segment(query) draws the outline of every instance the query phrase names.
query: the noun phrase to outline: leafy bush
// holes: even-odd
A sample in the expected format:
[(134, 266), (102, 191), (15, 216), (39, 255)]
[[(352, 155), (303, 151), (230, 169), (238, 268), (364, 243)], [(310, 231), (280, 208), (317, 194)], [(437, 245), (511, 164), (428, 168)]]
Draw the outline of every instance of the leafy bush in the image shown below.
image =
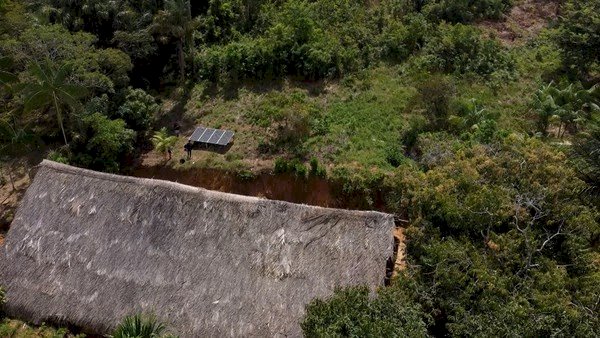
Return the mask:
[(565, 67), (581, 75), (587, 73), (593, 64), (597, 64), (600, 60), (600, 31), (600, 1), (595, 0), (589, 1), (567, 0), (565, 4), (561, 7), (561, 14), (558, 31), (555, 36), (556, 40), (562, 51), (564, 63)]
[(439, 29), (427, 41), (424, 51), (425, 64), (431, 69), (445, 72), (459, 74), (472, 73), (477, 74), (483, 77), (489, 77), (493, 74), (499, 72), (508, 76), (507, 81), (515, 71), (514, 60), (500, 44), (499, 41), (481, 38), (481, 33), (477, 28), (460, 24), (455, 25), (451, 25), (443, 23), (439, 25)]
[(484, 119), (477, 124), (473, 126), (472, 134), (474, 139), (482, 143), (491, 143), (499, 132), (498, 125), (496, 121), (492, 119)]
[(250, 170), (244, 169), (242, 170), (238, 170), (236, 173), (238, 178), (243, 181), (251, 181), (255, 179), (256, 178), (256, 174), (252, 171)]
[(87, 114), (100, 113), (103, 115), (109, 115), (110, 102), (107, 94), (102, 95), (93, 97), (87, 101), (84, 107), (84, 113)]
[(398, 167), (399, 166), (404, 162), (405, 158), (403, 154), (404, 152), (402, 147), (399, 142), (398, 144), (393, 144), (388, 146), (386, 149), (386, 161), (391, 165), (394, 167)]
[(429, 126), (431, 130), (445, 130), (448, 126), (448, 119), (451, 114), (450, 107), (456, 91), (454, 83), (446, 77), (442, 76), (433, 76), (417, 85), (417, 100), (424, 110), (424, 114), (427, 118), (429, 122)]
[(129, 128), (134, 130), (143, 135), (148, 130), (149, 130), (155, 115), (159, 111), (159, 106), (156, 102), (155, 98), (141, 89), (135, 89), (129, 88), (127, 91), (125, 103), (119, 108), (115, 117), (124, 120)]
[[(276, 5), (263, 6), (262, 11), (264, 26), (260, 27), (257, 35), (245, 35), (234, 41), (221, 45), (208, 46), (195, 56), (201, 78), (212, 81), (278, 77), (284, 75), (297, 75), (311, 79), (339, 76), (348, 72), (356, 70), (375, 59), (377, 54), (375, 46), (374, 28), (369, 26), (370, 22), (365, 14), (365, 8), (358, 3), (337, 0), (313, 2), (301, 0), (289, 0)], [(389, 30), (390, 35), (397, 34), (393, 30)], [(348, 26), (349, 21), (354, 23)]]
[(376, 297), (371, 297), (369, 289), (365, 287), (351, 287), (344, 289), (337, 289), (334, 295), (324, 300), (318, 299), (312, 301), (306, 308), (306, 314), (301, 324), (305, 337), (422, 337), (427, 335), (425, 318), (429, 318), (424, 313), (419, 305), (413, 302), (410, 297), (398, 287), (380, 289)]
[(57, 163), (69, 164), (69, 159), (68, 155), (65, 155), (61, 153), (62, 152), (55, 150), (51, 150), (47, 156), (48, 159), (52, 161), (59, 162)]
[(302, 161), (296, 158), (291, 160), (287, 160), (283, 158), (277, 158), (274, 164), (274, 168), (273, 172), (276, 174), (293, 173), (296, 177), (303, 178), (307, 177), (309, 173), (312, 175), (317, 175), (322, 174), (321, 168), (317, 168), (313, 173), (314, 167), (314, 162), (311, 161), (311, 166), (310, 171)]
[(99, 113), (95, 113), (83, 118), (82, 123), (83, 124), (81, 132), (75, 136), (69, 147), (73, 154), (71, 163), (83, 166), (91, 169), (110, 172), (118, 172), (121, 168), (122, 163), (131, 155), (136, 134), (133, 130), (127, 129), (124, 121), (119, 119), (115, 120), (111, 120)]
[(310, 161), (310, 170), (309, 174), (312, 176), (320, 177), (324, 178), (328, 175), (327, 174), (326, 168), (320, 165), (317, 158), (313, 157)]
[(306, 166), (298, 159), (293, 159), (289, 164), (291, 171), (293, 172), (296, 177), (303, 178), (307, 177), (308, 173), (308, 170)]
[(290, 171), (290, 167), (289, 163), (286, 159), (282, 158), (277, 158), (274, 163), (274, 173), (277, 174), (286, 173)]
[(403, 131), (400, 138), (407, 152), (411, 152), (411, 151), (416, 144), (418, 139), (419, 135), (427, 130), (427, 119), (421, 116), (412, 117), (409, 121), (409, 125), (407, 129)]

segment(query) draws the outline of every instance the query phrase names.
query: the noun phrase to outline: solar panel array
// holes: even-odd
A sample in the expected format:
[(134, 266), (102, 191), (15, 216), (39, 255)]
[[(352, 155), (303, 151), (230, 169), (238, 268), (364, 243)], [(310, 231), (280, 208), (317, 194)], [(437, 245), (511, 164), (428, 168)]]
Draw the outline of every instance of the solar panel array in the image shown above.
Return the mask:
[(212, 129), (214, 128), (197, 127), (192, 135), (188, 140), (195, 142), (211, 144), (225, 146), (230, 142), (234, 135), (234, 132), (228, 130)]

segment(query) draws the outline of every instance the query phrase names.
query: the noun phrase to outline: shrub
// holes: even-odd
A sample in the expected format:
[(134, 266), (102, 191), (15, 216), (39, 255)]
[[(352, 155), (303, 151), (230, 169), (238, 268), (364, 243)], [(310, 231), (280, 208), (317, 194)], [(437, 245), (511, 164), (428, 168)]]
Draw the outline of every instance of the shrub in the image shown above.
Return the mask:
[(424, 117), (418, 116), (414, 116), (409, 121), (409, 127), (402, 132), (401, 139), (402, 143), (407, 151), (410, 152), (416, 144), (418, 139), (419, 135), (427, 130), (427, 121)]
[(382, 51), (381, 50), (382, 57), (397, 61), (403, 61), (412, 53), (420, 49), (424, 43), (425, 39), (431, 32), (432, 27), (431, 23), (426, 20), (425, 17), (419, 14), (410, 14), (404, 16), (402, 21), (395, 20), (391, 20), (385, 25), (379, 38)]
[(450, 104), (454, 97), (456, 89), (453, 82), (445, 76), (434, 76), (417, 85), (417, 99), (424, 109), (426, 118), (428, 119), (430, 129), (435, 130), (443, 130), (447, 128), (448, 124), (448, 119), (450, 115)]
[(48, 153), (47, 158), (52, 161), (65, 164), (69, 164), (69, 156), (64, 154), (57, 150), (53, 150)]
[(74, 164), (101, 171), (114, 172), (120, 171), (122, 164), (126, 158), (132, 154), (134, 148), (133, 146), (136, 134), (133, 130), (127, 129), (124, 121), (119, 119), (115, 120), (111, 120), (98, 113), (84, 117), (82, 120), (83, 127), (80, 133), (76, 135), (70, 145), (70, 148), (73, 155), (71, 161)]
[(579, 75), (585, 75), (593, 64), (597, 64), (600, 60), (600, 26), (600, 2), (596, 0), (592, 1), (567, 0), (561, 9), (562, 13), (558, 30), (555, 39), (562, 51), (564, 64), (566, 68), (576, 72)]
[(301, 324), (305, 337), (420, 337), (427, 336), (426, 322), (422, 318), (427, 318), (420, 306), (412, 300), (398, 287), (384, 288), (379, 291), (377, 297), (372, 297), (369, 288), (362, 286), (336, 289), (334, 295), (324, 300), (316, 299), (306, 306), (306, 314)]
[(286, 173), (290, 171), (290, 162), (283, 158), (278, 158), (275, 160), (274, 167), (274, 172), (275, 174), (279, 174)]
[(256, 178), (256, 174), (250, 170), (244, 169), (245, 170), (241, 170), (237, 171), (237, 175), (240, 180), (243, 181), (250, 181), (255, 179)]
[(423, 10), (430, 19), (437, 20), (442, 20), (450, 22), (458, 22), (467, 23), (479, 19), (499, 19), (503, 13), (509, 10), (512, 6), (512, 0), (432, 0), (427, 3)]
[(460, 24), (455, 25), (451, 25), (443, 23), (439, 25), (438, 31), (429, 38), (424, 49), (425, 64), (432, 70), (458, 74), (473, 73), (481, 76), (487, 78), (498, 72), (505, 74), (510, 80), (515, 70), (515, 63), (513, 59), (497, 40), (482, 39), (481, 33), (477, 28)]
[(403, 150), (400, 144), (391, 144), (393, 145), (389, 145), (386, 149), (386, 161), (391, 165), (394, 167), (398, 167), (399, 166), (404, 162), (405, 158), (403, 154)]
[(473, 133), (474, 138), (480, 142), (485, 143), (491, 143), (494, 139), (498, 132), (498, 125), (496, 121), (491, 119), (484, 119), (479, 124), (475, 125), (476, 127)]
[(308, 170), (306, 166), (298, 159), (293, 159), (289, 164), (292, 171), (296, 177), (303, 178), (307, 177), (308, 174)]
[[(196, 62), (199, 66), (200, 77), (214, 82), (226, 80), (241, 80), (251, 78), (266, 78), (287, 75), (297, 75), (311, 79), (318, 79), (328, 77), (336, 77), (358, 69), (369, 63), (377, 53), (375, 48), (374, 27), (366, 27), (370, 22), (364, 14), (364, 7), (357, 3), (342, 1), (313, 2), (292, 0), (275, 5), (263, 6), (264, 24), (252, 35), (245, 35), (235, 41), (206, 48), (196, 55)], [(352, 26), (346, 23), (353, 22)]]
[(311, 159), (309, 163), (310, 165), (310, 175), (316, 175), (319, 169), (319, 166), (318, 159), (314, 157), (312, 158)]
[(146, 131), (149, 130), (155, 115), (158, 111), (159, 107), (154, 97), (148, 94), (141, 89), (133, 89), (129, 88), (126, 95), (126, 102), (119, 108), (115, 117), (123, 119), (127, 124), (128, 127), (142, 134)]
[(108, 95), (104, 94), (100, 96), (96, 96), (89, 99), (85, 105), (84, 110), (85, 114), (101, 113), (103, 115), (109, 115), (109, 100)]

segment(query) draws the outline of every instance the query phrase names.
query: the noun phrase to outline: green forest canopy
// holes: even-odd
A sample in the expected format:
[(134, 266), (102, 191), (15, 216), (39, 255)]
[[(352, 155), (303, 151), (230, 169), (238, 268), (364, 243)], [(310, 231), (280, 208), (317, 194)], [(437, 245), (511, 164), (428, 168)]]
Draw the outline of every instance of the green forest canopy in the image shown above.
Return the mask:
[[(43, 145), (53, 159), (97, 170), (117, 172), (126, 170), (149, 144), (151, 132), (167, 127), (160, 100), (173, 97), (186, 107), (209, 106), (203, 119), (217, 125), (234, 121), (247, 127), (248, 146), (224, 159), (238, 162), (251, 155), (276, 160), (277, 170), (305, 174), (310, 153), (313, 170), (343, 183), (342, 193), (363, 198), (365, 209), (375, 207), (375, 195), (383, 195), (385, 208), (407, 220), (407, 268), (374, 298), (362, 287), (339, 290), (332, 298), (311, 302), (302, 325), (306, 336), (595, 336), (600, 330), (600, 97), (599, 85), (600, 1), (563, 1), (551, 25), (531, 40), (508, 44), (481, 30), (479, 22), (501, 20), (519, 0), (384, 0), (378, 1), (310, 0), (111, 1), (1, 0), (0, 11), (0, 153), (7, 158), (16, 158)], [(277, 86), (264, 92), (254, 91), (256, 83), (270, 86), (287, 81), (298, 86)], [(310, 86), (334, 88), (307, 91)]]

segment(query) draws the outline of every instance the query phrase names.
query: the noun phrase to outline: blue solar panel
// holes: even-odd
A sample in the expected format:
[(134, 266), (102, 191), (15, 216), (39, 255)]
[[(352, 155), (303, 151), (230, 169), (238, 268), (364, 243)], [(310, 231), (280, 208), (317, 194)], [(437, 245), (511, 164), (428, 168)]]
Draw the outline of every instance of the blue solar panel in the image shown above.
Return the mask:
[(234, 135), (234, 132), (227, 130), (222, 130), (210, 128), (201, 127), (197, 127), (189, 139), (194, 142), (204, 143), (225, 146), (230, 143)]
[(198, 127), (194, 132), (190, 138), (188, 139), (194, 142), (198, 142), (203, 133), (206, 129), (202, 127)]
[(216, 144), (224, 146), (230, 143), (230, 142), (234, 135), (235, 134), (231, 131), (226, 130), (217, 141)]
[(209, 129), (208, 127), (199, 140), (199, 142), (204, 143), (208, 143), (208, 141), (213, 134), (218, 130), (210, 128)]
[(208, 143), (213, 144), (217, 144), (217, 142), (225, 132), (225, 131), (220, 130), (216, 130), (215, 133), (211, 136), (207, 142)]

